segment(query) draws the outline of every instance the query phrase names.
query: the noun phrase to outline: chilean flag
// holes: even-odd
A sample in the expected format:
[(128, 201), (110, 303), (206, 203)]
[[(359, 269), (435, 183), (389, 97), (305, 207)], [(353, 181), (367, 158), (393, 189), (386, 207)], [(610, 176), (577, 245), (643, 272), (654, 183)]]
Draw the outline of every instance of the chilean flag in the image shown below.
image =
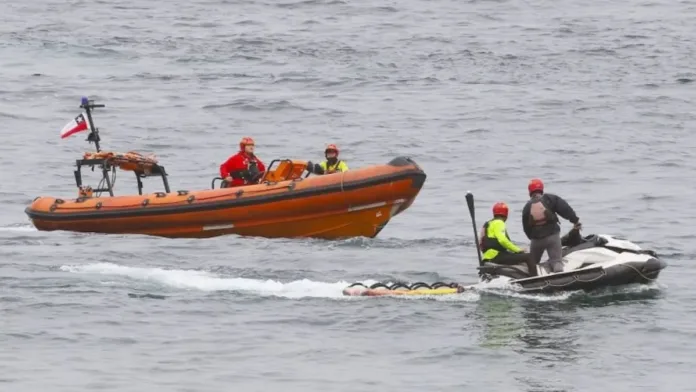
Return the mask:
[(76, 133), (88, 130), (90, 127), (89, 121), (85, 113), (82, 113), (77, 116), (71, 121), (63, 127), (60, 134), (62, 139), (66, 138)]

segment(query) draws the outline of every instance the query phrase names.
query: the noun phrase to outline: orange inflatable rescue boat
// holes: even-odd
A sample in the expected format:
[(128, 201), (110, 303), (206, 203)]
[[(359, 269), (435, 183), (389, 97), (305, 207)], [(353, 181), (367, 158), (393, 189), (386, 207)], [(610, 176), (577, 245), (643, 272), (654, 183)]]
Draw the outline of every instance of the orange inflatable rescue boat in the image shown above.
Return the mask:
[[(305, 161), (286, 159), (272, 161), (266, 171), (256, 184), (239, 187), (214, 189), (217, 178), (212, 180), (211, 189), (194, 191), (180, 190), (171, 193), (165, 169), (156, 159), (133, 152), (123, 154), (100, 151), (99, 134), (92, 121), (92, 110), (105, 105), (97, 105), (83, 97), (81, 106), (85, 111), (63, 129), (64, 138), (77, 131), (90, 130), (87, 140), (96, 144), (97, 153), (84, 153), (83, 158), (76, 161), (75, 178), (79, 196), (74, 199), (38, 197), (25, 211), (37, 229), (44, 231), (61, 230), (80, 232), (120, 234), (143, 234), (174, 238), (203, 238), (232, 234), (273, 238), (309, 237), (331, 239), (358, 237), (375, 237), (393, 217), (401, 213), (411, 205), (423, 186), (427, 174), (408, 157), (396, 157), (386, 164), (370, 166), (349, 171), (311, 177)], [(114, 196), (113, 180), (117, 169), (134, 172), (137, 181), (138, 195)], [(103, 177), (97, 189), (82, 185), (82, 167), (98, 168)], [(156, 176), (162, 179), (165, 191), (142, 195), (143, 178)]]

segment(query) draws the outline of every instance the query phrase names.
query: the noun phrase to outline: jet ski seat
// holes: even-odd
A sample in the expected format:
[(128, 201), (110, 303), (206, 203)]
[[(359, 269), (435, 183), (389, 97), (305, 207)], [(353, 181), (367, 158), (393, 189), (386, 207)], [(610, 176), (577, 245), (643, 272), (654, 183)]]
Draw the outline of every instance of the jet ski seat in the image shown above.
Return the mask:
[(562, 250), (562, 256), (564, 257), (573, 252), (590, 248), (602, 246), (606, 244), (607, 240), (603, 238), (596, 235), (590, 235), (583, 238), (582, 237), (577, 241), (573, 241), (573, 243), (568, 246), (564, 246)]

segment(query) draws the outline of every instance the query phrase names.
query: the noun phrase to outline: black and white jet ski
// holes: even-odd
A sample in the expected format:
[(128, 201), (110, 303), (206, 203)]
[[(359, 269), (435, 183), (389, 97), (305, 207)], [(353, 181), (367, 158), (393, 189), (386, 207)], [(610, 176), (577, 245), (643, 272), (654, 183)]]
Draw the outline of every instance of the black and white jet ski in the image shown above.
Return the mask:
[[(581, 290), (587, 291), (604, 287), (632, 284), (645, 284), (656, 280), (662, 269), (666, 268), (667, 263), (659, 258), (654, 251), (642, 249), (637, 245), (627, 240), (604, 234), (581, 236), (578, 230), (572, 229), (562, 239), (563, 251), (562, 272), (553, 272), (547, 261), (537, 265), (537, 276), (530, 277), (527, 264), (511, 265), (502, 265), (488, 262), (482, 263), (479, 252), (479, 274), (483, 282), (493, 281), (515, 285), (521, 288), (521, 291), (528, 293), (546, 293)], [(466, 197), (472, 219), (476, 241), (478, 243), (473, 204), (473, 195), (469, 192)]]
[(667, 265), (654, 251), (642, 249), (630, 241), (603, 234), (581, 237), (578, 230), (572, 229), (562, 240), (563, 247), (562, 272), (552, 272), (547, 260), (536, 267), (538, 276), (530, 277), (527, 264), (513, 265), (501, 265), (488, 262), (478, 268), (483, 282), (497, 281), (520, 286), (523, 292), (541, 292), (546, 293), (562, 291), (589, 290), (605, 287), (632, 284), (645, 284), (656, 280), (661, 272)]

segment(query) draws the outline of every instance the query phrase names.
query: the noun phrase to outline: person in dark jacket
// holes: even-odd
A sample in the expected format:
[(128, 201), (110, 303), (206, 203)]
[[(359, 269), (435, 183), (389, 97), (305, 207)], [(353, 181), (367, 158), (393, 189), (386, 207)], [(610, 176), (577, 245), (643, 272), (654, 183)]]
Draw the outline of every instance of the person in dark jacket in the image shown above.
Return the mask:
[(524, 232), (530, 240), (530, 253), (534, 262), (538, 264), (545, 250), (548, 254), (550, 267), (552, 272), (562, 272), (562, 251), (559, 215), (574, 224), (574, 228), (579, 230), (581, 226), (579, 219), (570, 205), (562, 198), (556, 195), (544, 192), (544, 183), (539, 179), (532, 179), (529, 183), (528, 188), (530, 199), (522, 209), (522, 221)]

